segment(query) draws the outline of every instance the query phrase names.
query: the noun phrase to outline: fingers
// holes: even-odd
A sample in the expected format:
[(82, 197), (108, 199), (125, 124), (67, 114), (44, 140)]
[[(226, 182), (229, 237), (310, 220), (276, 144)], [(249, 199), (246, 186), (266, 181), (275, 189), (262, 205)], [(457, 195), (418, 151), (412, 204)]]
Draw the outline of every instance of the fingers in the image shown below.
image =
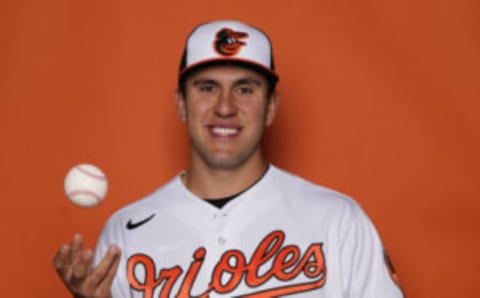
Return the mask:
[(70, 281), (73, 286), (77, 287), (82, 284), (89, 274), (89, 268), (91, 267), (93, 259), (93, 252), (90, 250), (83, 251), (78, 251), (73, 254), (74, 259), (71, 270), (71, 276)]
[(67, 275), (68, 269), (71, 263), (71, 253), (70, 251), (71, 249), (69, 245), (64, 244), (59, 249), (54, 257), (53, 261), (53, 265), (56, 270), (58, 273), (62, 278)]
[[(111, 286), (120, 262), (120, 249), (116, 246), (110, 246), (105, 256), (93, 270), (89, 270), (84, 276), (84, 272), (76, 272), (75, 268), (72, 277), (72, 283), (74, 291), (88, 297), (92, 296), (99, 297), (110, 297)], [(83, 254), (86, 264), (90, 258), (89, 254)]]
[(79, 234), (75, 234), (71, 243), (62, 245), (55, 255), (53, 262), (54, 267), (63, 279), (69, 278), (72, 273), (72, 269), (79, 260), (80, 254), (82, 253), (83, 243), (83, 237)]
[(113, 245), (109, 247), (105, 256), (96, 267), (93, 267), (93, 251), (83, 249), (84, 242), (83, 237), (79, 234), (75, 234), (70, 244), (66, 244), (61, 246), (54, 257), (53, 262), (54, 267), (65, 284), (75, 297), (110, 297), (110, 289), (120, 262), (121, 251), (117, 246)]
[(74, 236), (71, 243), (71, 259), (74, 260), (80, 256), (78, 255), (82, 252), (84, 240), (82, 235), (77, 233)]
[(121, 253), (120, 249), (117, 246), (113, 245), (109, 247), (106, 255), (98, 265), (92, 274), (92, 277), (94, 277), (97, 284), (97, 290), (101, 293), (105, 293), (109, 292), (114, 278), (116, 274), (117, 270), (119, 266)]

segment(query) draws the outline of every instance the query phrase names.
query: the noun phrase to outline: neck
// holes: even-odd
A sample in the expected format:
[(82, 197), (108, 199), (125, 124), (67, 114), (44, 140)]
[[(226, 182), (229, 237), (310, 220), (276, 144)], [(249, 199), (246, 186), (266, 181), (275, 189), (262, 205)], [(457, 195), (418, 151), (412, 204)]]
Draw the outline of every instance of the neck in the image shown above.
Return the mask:
[(190, 167), (182, 178), (184, 185), (193, 193), (198, 197), (212, 199), (228, 197), (240, 192), (247, 188), (260, 178), (266, 169), (267, 163), (264, 159), (259, 156), (235, 168), (231, 169), (220, 169), (208, 166), (201, 162), (192, 162)]

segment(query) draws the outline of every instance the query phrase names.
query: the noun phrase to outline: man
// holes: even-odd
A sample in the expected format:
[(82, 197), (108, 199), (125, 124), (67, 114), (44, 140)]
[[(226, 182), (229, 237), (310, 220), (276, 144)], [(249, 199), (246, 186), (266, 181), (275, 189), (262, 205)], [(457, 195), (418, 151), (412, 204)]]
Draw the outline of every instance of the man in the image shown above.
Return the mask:
[(234, 21), (220, 21), (199, 25), (188, 38), (181, 64), (176, 102), (179, 117), (187, 126), (191, 143), (189, 168), (149, 196), (119, 210), (108, 221), (100, 237), (95, 253), (83, 249), (81, 235), (75, 235), (71, 244), (62, 246), (54, 259), (54, 266), (74, 297), (362, 297), (394, 298), (403, 296), (389, 271), (389, 264), (376, 231), (367, 217), (354, 201), (336, 192), (310, 183), (269, 164), (262, 155), (260, 144), (265, 128), (272, 124), (277, 113), (279, 98), (275, 88), (277, 81), (269, 38), (261, 31), (246, 24)]

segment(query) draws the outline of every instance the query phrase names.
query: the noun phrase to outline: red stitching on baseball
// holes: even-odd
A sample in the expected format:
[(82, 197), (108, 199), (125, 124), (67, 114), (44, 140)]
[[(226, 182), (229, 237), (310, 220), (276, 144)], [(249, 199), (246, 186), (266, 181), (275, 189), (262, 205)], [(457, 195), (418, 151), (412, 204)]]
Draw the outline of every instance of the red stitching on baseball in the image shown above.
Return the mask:
[(106, 177), (102, 175), (97, 174), (90, 172), (84, 168), (80, 166), (77, 166), (77, 169), (84, 174), (95, 179), (98, 179), (104, 181), (106, 180)]
[(87, 190), (73, 190), (67, 194), (69, 197), (77, 195), (88, 195), (93, 197), (96, 199), (97, 203), (101, 202), (102, 198), (101, 196), (94, 192)]

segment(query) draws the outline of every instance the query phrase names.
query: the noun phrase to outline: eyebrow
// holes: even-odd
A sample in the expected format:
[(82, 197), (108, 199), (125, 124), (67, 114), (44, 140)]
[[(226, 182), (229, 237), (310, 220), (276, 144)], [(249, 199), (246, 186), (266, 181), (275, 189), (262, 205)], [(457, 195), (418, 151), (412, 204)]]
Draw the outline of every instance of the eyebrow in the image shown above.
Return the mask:
[[(253, 84), (257, 86), (259, 86), (263, 85), (261, 81), (254, 78), (248, 77), (244, 77), (246, 78), (237, 79), (239, 80), (235, 81), (233, 85), (238, 86), (236, 85)], [(193, 86), (203, 85), (206, 84), (219, 85), (218, 81), (213, 79), (204, 78), (200, 78), (193, 81)]]
[(246, 78), (240, 79), (235, 82), (235, 85), (249, 84), (253, 84), (259, 86), (263, 85), (262, 84), (261, 81), (258, 80), (254, 78), (248, 77)]
[(199, 78), (201, 79), (194, 80), (192, 84), (194, 85), (192, 86), (196, 86), (204, 84), (211, 84), (218, 85), (218, 82), (212, 79), (207, 79)]

